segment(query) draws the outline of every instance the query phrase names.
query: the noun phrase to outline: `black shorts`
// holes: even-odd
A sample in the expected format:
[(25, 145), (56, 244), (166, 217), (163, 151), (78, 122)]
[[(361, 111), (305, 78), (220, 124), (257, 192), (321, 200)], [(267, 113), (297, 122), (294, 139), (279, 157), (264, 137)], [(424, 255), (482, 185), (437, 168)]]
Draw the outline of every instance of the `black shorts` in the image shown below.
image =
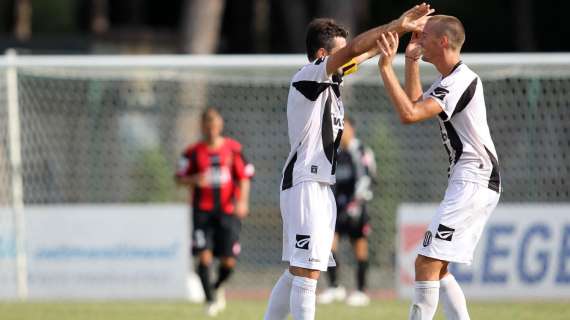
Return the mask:
[(335, 232), (342, 236), (348, 236), (352, 240), (360, 238), (366, 238), (369, 234), (371, 230), (369, 222), (370, 218), (366, 210), (366, 206), (362, 205), (360, 208), (360, 214), (352, 215), (345, 211), (337, 211), (337, 218), (335, 228)]
[(206, 249), (211, 250), (216, 257), (237, 257), (240, 252), (239, 235), (241, 228), (241, 221), (238, 217), (220, 212), (205, 212), (197, 211), (193, 213), (192, 253), (195, 255)]

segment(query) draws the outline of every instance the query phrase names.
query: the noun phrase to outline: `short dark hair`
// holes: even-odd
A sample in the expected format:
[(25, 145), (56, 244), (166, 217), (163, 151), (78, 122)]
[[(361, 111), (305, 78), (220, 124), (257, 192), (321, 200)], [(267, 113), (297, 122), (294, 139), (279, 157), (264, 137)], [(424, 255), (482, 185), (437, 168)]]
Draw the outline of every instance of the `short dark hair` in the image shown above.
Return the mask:
[(463, 25), (459, 19), (453, 16), (443, 15), (436, 15), (429, 18), (429, 20), (437, 24), (437, 35), (441, 37), (445, 35), (448, 39), (450, 47), (454, 50), (460, 50), (464, 43), (465, 39), (465, 30)]
[(312, 61), (316, 59), (316, 53), (321, 47), (328, 51), (332, 50), (334, 38), (337, 37), (348, 38), (348, 31), (343, 27), (337, 24), (333, 19), (327, 18), (315, 18), (308, 24), (306, 35), (306, 46), (308, 61)]

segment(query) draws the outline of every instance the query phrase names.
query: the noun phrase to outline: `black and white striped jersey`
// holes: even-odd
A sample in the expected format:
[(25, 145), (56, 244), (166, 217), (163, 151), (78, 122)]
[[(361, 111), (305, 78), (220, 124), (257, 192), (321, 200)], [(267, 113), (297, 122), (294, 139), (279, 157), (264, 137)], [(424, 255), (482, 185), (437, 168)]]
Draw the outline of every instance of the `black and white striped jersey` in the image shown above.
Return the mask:
[(288, 135), (291, 149), (283, 170), (283, 175), (281, 187), (283, 191), (303, 181), (314, 181), (326, 183), (331, 185), (335, 183), (336, 153), (339, 146), (344, 124), (344, 111), (340, 96), (340, 85), (342, 81), (338, 76), (327, 76), (326, 69), (327, 58), (321, 58), (302, 67), (293, 77), (291, 82), (288, 96), (287, 109)]
[(450, 181), (455, 180), (470, 181), (482, 184), (495, 191), (500, 192), (501, 188), (498, 158), (494, 144), (491, 137), (487, 121), (485, 103), (482, 83), (478, 75), (460, 61), (448, 76), (439, 78), (423, 95), (424, 99), (431, 98), (438, 102), (443, 110), (438, 117), (443, 143), (449, 157), (449, 163), (448, 176)]

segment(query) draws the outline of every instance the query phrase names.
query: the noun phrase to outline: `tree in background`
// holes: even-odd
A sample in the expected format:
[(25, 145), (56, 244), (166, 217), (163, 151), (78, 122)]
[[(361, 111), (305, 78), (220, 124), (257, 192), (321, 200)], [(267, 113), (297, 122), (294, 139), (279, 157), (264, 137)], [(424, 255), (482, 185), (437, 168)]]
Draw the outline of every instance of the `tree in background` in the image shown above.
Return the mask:
[(187, 53), (203, 54), (216, 53), (220, 37), (220, 32), (225, 4), (225, 0), (185, 0), (183, 4), (182, 27), (182, 35), (183, 51)]
[(32, 8), (30, 0), (17, 0), (16, 2), (14, 15), (16, 16), (14, 30), (14, 37), (20, 41), (25, 41), (31, 39), (32, 29)]

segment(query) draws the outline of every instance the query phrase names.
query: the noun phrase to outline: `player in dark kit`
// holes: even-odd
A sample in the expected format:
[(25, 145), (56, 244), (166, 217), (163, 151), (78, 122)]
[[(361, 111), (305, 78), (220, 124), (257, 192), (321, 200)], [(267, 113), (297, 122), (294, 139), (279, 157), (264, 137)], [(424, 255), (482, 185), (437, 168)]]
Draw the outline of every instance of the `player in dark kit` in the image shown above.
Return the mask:
[[(197, 271), (203, 286), (206, 299), (206, 314), (214, 316), (225, 308), (225, 299), (222, 285), (230, 276), (236, 264), (236, 257), (240, 254), (239, 236), (241, 225), (241, 221), (248, 213), (248, 201), (251, 178), (254, 170), (252, 165), (246, 162), (242, 154), (242, 147), (237, 141), (222, 136), (223, 120), (217, 109), (209, 108), (203, 112), (201, 121), (203, 140), (189, 147), (182, 155), (176, 177), (177, 183), (188, 186), (190, 191), (190, 200), (193, 210), (192, 252), (198, 257), (198, 264)], [(214, 257), (218, 257), (220, 261), (218, 279), (213, 285), (210, 281), (209, 273)]]
[(318, 302), (324, 304), (344, 300), (346, 296), (346, 289), (338, 284), (338, 274), (339, 264), (337, 250), (340, 238), (347, 236), (350, 240), (357, 263), (356, 277), (357, 289), (346, 298), (346, 303), (351, 306), (364, 306), (369, 304), (370, 299), (365, 293), (368, 264), (368, 236), (371, 230), (369, 222), (370, 218), (367, 211), (366, 202), (372, 199), (373, 194), (371, 188), (376, 175), (376, 164), (372, 150), (364, 145), (356, 138), (353, 120), (348, 117), (345, 117), (343, 134), (337, 159), (336, 184), (333, 188), (338, 212), (332, 249), (337, 266), (328, 268), (329, 288), (319, 295)]

